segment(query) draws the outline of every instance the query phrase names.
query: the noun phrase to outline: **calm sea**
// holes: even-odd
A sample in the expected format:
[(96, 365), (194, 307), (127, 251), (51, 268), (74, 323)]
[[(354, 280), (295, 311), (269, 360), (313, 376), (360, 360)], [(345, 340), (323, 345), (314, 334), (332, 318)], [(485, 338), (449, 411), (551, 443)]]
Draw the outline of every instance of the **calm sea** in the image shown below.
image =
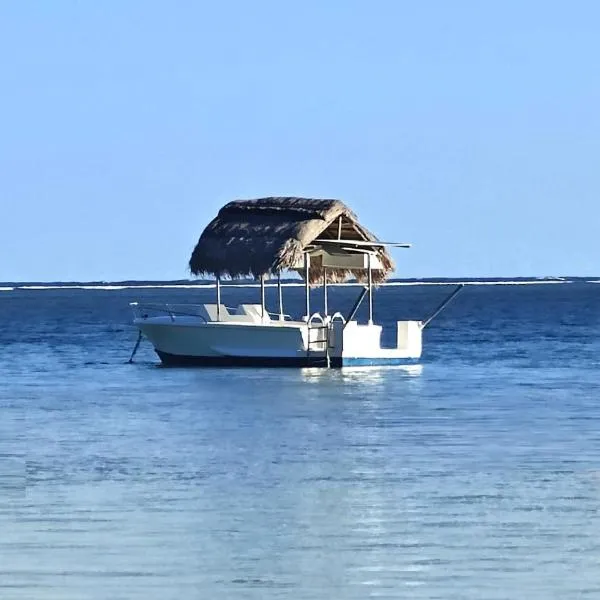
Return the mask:
[[(0, 596), (1, 600), (234, 599), (288, 598), (298, 600), (385, 598), (486, 600), (600, 598), (600, 284), (469, 286), (426, 331), (422, 366), (352, 370), (160, 369), (149, 344), (142, 344), (134, 365), (126, 364), (136, 339), (127, 304), (131, 301), (207, 302), (213, 292), (195, 289), (103, 290), (17, 290), (0, 292)], [(376, 319), (391, 327), (397, 318), (425, 318), (451, 289), (442, 285), (382, 288), (376, 294)], [(332, 289), (330, 304), (346, 310), (358, 292), (352, 288)], [(224, 302), (233, 305), (259, 292), (255, 289), (224, 290)], [(301, 313), (302, 288), (285, 289), (288, 311)]]

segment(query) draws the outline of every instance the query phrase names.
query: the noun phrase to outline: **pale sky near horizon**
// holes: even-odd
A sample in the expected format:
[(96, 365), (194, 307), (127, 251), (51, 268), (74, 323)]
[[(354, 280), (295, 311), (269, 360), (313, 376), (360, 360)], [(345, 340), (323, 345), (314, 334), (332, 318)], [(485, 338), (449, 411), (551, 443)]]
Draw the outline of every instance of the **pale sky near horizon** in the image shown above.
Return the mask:
[(590, 1), (370, 1), (333, 0), (229, 2), (83, 1), (0, 2), (0, 202), (1, 206), (0, 281), (175, 279), (187, 277), (187, 260), (203, 228), (229, 199), (290, 195), (343, 198), (380, 239), (414, 243), (413, 249), (395, 251), (399, 277), (600, 275), (600, 167), (600, 3)]

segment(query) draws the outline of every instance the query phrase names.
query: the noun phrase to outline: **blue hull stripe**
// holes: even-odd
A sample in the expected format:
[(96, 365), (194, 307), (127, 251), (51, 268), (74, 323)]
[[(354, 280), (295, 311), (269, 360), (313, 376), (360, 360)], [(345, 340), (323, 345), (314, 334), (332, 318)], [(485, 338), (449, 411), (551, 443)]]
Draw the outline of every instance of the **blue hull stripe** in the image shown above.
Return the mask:
[(418, 359), (390, 357), (345, 357), (341, 358), (331, 358), (331, 367), (372, 366), (391, 366), (417, 364), (420, 362)]

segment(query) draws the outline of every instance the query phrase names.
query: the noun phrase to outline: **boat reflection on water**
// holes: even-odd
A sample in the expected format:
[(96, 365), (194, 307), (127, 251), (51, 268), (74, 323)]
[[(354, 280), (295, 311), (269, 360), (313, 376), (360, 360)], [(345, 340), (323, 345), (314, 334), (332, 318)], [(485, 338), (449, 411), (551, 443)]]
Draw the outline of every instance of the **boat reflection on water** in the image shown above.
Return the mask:
[(348, 367), (338, 370), (326, 370), (318, 368), (307, 368), (301, 369), (302, 378), (308, 383), (315, 382), (331, 381), (349, 383), (371, 384), (380, 383), (392, 377), (416, 378), (421, 376), (423, 369), (423, 364), (412, 364), (410, 365), (402, 365), (378, 367), (376, 366), (354, 367)]

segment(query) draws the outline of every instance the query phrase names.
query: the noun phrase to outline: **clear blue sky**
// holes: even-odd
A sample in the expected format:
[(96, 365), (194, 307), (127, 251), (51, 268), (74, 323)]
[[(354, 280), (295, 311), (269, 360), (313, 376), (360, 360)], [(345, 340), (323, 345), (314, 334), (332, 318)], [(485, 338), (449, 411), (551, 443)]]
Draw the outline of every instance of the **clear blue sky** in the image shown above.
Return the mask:
[(187, 277), (187, 259), (202, 229), (225, 201), (269, 195), (303, 195), (344, 199), (381, 239), (414, 242), (414, 249), (396, 252), (399, 276), (597, 275), (600, 271), (600, 3), (593, 1), (369, 1), (334, 0), (209, 2), (204, 1), (1, 1), (0, 6), (0, 258), (0, 280), (173, 279)]

